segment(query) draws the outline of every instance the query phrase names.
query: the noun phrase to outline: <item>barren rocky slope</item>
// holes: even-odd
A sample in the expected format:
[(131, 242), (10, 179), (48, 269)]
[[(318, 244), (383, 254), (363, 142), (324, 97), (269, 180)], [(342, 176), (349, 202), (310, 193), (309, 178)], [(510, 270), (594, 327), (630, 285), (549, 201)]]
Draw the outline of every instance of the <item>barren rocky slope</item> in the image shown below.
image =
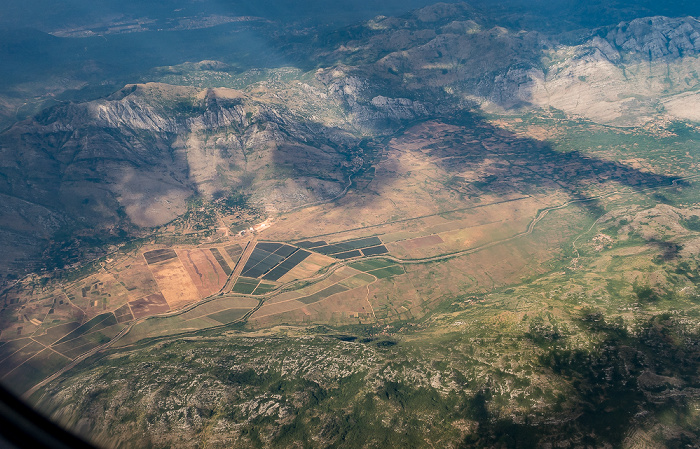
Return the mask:
[[(106, 99), (52, 108), (31, 120), (18, 123), (0, 136), (0, 156), (3, 160), (1, 193), (7, 198), (2, 216), (7, 243), (17, 240), (17, 235), (42, 239), (37, 242), (28, 242), (24, 249), (35, 254), (59, 229), (70, 228), (98, 230), (110, 235), (125, 230), (163, 225), (185, 212), (187, 198), (197, 195), (210, 199), (241, 193), (252, 195), (257, 204), (272, 212), (335, 197), (348, 185), (348, 177), (364, 165), (362, 149), (357, 146), (366, 133), (395, 129), (400, 121), (428, 115), (428, 107), (410, 100), (360, 96), (366, 81), (342, 77), (342, 72), (336, 71), (326, 77), (318, 75), (328, 84), (313, 80), (314, 87), (299, 81), (272, 89), (257, 84), (249, 93), (223, 88), (199, 89), (161, 84), (130, 85)], [(9, 256), (2, 262), (13, 264)]]

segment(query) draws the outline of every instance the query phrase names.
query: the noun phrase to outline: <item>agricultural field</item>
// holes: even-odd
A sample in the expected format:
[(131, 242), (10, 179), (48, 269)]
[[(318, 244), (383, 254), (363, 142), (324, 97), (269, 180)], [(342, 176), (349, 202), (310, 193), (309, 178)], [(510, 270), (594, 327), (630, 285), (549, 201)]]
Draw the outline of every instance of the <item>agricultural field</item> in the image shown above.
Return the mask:
[[(417, 400), (406, 379), (435, 389), (433, 404), (455, 394), (454, 385), (474, 396), (489, 391), (488, 415), (525, 417), (558, 407), (572, 414), (580, 405), (569, 380), (577, 375), (563, 368), (558, 357), (588, 348), (597, 352), (610, 335), (638, 335), (667, 310), (674, 309), (678, 323), (690, 323), (698, 313), (698, 265), (700, 250), (700, 189), (695, 181), (694, 163), (679, 161), (675, 177), (666, 156), (644, 160), (626, 140), (644, 135), (648, 146), (666, 139), (649, 131), (607, 130), (604, 143), (596, 126), (545, 115), (514, 117), (493, 116), (471, 125), (456, 120), (418, 122), (385, 141), (372, 165), (340, 199), (279, 214), (259, 226), (205, 243), (180, 239), (156, 239), (109, 258), (98, 271), (69, 282), (34, 280), (4, 294), (3, 331), (0, 335), (1, 377), (15, 381), (28, 396), (57, 384), (41, 382), (73, 361), (99, 360), (93, 369), (111, 364), (102, 354), (116, 358), (160, 345), (167, 349), (186, 342), (248, 341), (252, 348), (261, 340), (271, 348), (284, 340), (301, 365), (317, 347), (344, 345), (342, 350), (357, 351), (358, 364), (336, 359), (332, 371), (361, 377), (372, 373), (405, 388), (378, 396), (375, 402)], [(559, 133), (550, 144), (531, 135), (538, 122)], [(259, 364), (274, 365), (261, 348), (246, 362), (262, 373)], [(668, 151), (683, 158), (688, 145)], [(644, 378), (651, 392), (658, 379)], [(370, 381), (366, 380), (341, 386), (350, 389)], [(613, 406), (602, 407), (603, 413), (617, 414)], [(411, 371), (417, 359), (428, 361)], [(602, 355), (592, 366), (604, 365)]]
[(700, 2), (466, 1), (433, 4), (422, 0), (335, 4), (213, 1), (117, 2), (108, 18), (101, 2), (24, 14), (21, 1), (11, 0), (3, 32), (0, 101), (0, 236), (5, 253), (0, 267), (0, 382), (49, 417), (102, 448), (211, 448), (680, 449), (700, 446)]
[(179, 258), (177, 256), (161, 262), (149, 264), (149, 268), (162, 294), (169, 306), (173, 309), (179, 308), (186, 304), (194, 302), (202, 297), (190, 275), (185, 267)]
[[(179, 251), (179, 258), (197, 289), (202, 298), (206, 297), (218, 292), (224, 285), (231, 270), (218, 252), (223, 265), (217, 260), (213, 252), (207, 249), (184, 249)], [(227, 267), (228, 274), (224, 271), (224, 267)]]

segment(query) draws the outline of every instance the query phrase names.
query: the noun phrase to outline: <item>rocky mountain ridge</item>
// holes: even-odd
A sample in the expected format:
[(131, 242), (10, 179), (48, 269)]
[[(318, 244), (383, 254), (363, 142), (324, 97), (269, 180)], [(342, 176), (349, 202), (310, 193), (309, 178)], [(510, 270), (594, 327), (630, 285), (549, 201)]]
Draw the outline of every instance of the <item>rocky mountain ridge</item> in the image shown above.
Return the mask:
[[(345, 78), (326, 86), (317, 82), (314, 88), (297, 82), (292, 88), (299, 108), (280, 99), (274, 91), (263, 89), (262, 96), (224, 88), (202, 90), (154, 83), (128, 86), (106, 99), (51, 108), (33, 119), (18, 123), (0, 136), (0, 156), (3, 161), (1, 193), (19, 204), (31, 204), (38, 215), (29, 221), (48, 223), (37, 234), (47, 240), (62, 226), (72, 224), (114, 232), (131, 224), (141, 227), (159, 226), (171, 221), (186, 211), (188, 198), (195, 194), (210, 199), (240, 192), (252, 195), (253, 201), (271, 212), (287, 209), (337, 196), (346, 187), (349, 174), (363, 166), (360, 140), (365, 133), (394, 129), (401, 121), (429, 115), (431, 107), (410, 100), (382, 97), (362, 98), (362, 83), (355, 79)], [(8, 217), (22, 215), (19, 208), (10, 200), (2, 217), (11, 234), (37, 231), (23, 221), (14, 224)], [(319, 117), (309, 115), (309, 104), (326, 102), (315, 109)], [(328, 91), (319, 98), (320, 89)], [(348, 113), (337, 114), (345, 107)]]
[[(641, 126), (656, 117), (666, 120), (700, 120), (696, 105), (700, 83), (700, 24), (695, 18), (642, 18), (586, 32), (576, 43), (563, 44), (558, 36), (532, 31), (517, 31), (491, 25), (486, 17), (467, 4), (436, 4), (400, 18), (378, 17), (347, 32), (350, 38), (337, 36), (317, 53), (322, 61), (336, 61), (331, 65), (286, 79), (271, 77), (237, 90), (216, 86), (198, 88), (157, 83), (132, 84), (103, 99), (54, 107), (1, 133), (0, 148), (3, 164), (0, 192), (8, 198), (2, 223), (7, 240), (30, 242), (34, 234), (44, 242), (19, 253), (35, 253), (57, 231), (67, 226), (102, 229), (111, 233), (128, 228), (159, 226), (172, 220), (187, 210), (187, 199), (194, 194), (209, 198), (239, 191), (254, 195), (251, 200), (271, 213), (335, 197), (347, 186), (348, 175), (368, 163), (359, 144), (364, 139), (390, 134), (408, 121), (480, 108), (503, 113), (550, 107), (607, 125)], [(207, 61), (207, 73), (228, 70), (227, 64)], [(26, 214), (36, 216), (17, 221)]]

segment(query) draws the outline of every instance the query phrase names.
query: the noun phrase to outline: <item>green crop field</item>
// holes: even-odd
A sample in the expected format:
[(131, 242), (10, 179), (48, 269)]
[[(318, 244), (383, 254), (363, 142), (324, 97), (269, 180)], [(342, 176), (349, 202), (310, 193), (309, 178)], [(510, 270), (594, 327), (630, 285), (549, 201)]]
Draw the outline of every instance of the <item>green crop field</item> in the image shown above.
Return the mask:
[(228, 309), (212, 314), (208, 315), (208, 317), (215, 320), (225, 324), (231, 323), (240, 319), (250, 310), (248, 309)]
[(402, 266), (396, 265), (370, 271), (368, 273), (380, 279), (388, 278), (389, 277), (398, 275), (406, 273), (405, 272)]
[(259, 281), (255, 279), (239, 278), (233, 288), (231, 292), (237, 293), (248, 294), (252, 294), (255, 290), (259, 283)]
[(255, 295), (263, 295), (268, 293), (276, 289), (278, 286), (274, 284), (268, 284), (261, 282), (257, 287), (252, 293)]

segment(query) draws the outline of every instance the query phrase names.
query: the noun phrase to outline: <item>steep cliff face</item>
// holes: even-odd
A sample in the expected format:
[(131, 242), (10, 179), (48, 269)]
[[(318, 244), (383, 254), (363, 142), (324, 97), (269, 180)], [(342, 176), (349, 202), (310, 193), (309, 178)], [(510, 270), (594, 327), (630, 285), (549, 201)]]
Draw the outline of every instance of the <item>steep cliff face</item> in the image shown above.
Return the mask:
[(608, 32), (606, 39), (610, 44), (621, 50), (622, 56), (626, 61), (643, 60), (653, 61), (660, 59), (671, 60), (687, 56), (694, 56), (700, 53), (700, 22), (692, 17), (679, 18), (657, 17), (649, 17), (621, 23)]
[(577, 46), (558, 46), (544, 54), (545, 70), (531, 69), (529, 76), (533, 82), (527, 88), (532, 103), (540, 107), (552, 106), (572, 114), (580, 115), (601, 123), (626, 126), (642, 125), (655, 117), (666, 115), (672, 119), (676, 118), (698, 120), (700, 116), (687, 96), (694, 96), (700, 82), (698, 77), (700, 41), (700, 24), (693, 18), (676, 19), (659, 17), (654, 17), (621, 24), (607, 31), (601, 29), (600, 34)]

